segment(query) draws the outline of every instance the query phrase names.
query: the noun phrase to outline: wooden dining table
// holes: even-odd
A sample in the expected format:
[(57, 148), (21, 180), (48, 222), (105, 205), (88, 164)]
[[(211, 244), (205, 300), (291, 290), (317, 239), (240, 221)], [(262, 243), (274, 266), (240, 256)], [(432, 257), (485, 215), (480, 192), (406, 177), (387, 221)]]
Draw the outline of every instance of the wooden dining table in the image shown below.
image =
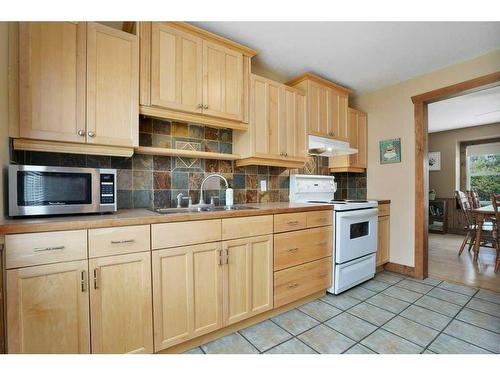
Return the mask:
[[(471, 210), (476, 219), (476, 226), (477, 224), (476, 233), (476, 240), (474, 244), (474, 261), (477, 261), (479, 253), (480, 246), (481, 240), (482, 229), (484, 222), (487, 218), (495, 217), (495, 211), (493, 205), (485, 206)], [(500, 207), (498, 209), (500, 212)]]

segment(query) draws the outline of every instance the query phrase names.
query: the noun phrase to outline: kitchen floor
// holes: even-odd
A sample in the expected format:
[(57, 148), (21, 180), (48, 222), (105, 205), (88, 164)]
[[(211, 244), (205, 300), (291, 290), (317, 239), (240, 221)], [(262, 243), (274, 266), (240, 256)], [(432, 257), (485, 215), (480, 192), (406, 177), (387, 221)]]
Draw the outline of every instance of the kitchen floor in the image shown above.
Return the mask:
[(326, 353), (367, 354), (420, 353), (465, 354), (500, 353), (500, 293), (465, 286), (434, 279), (416, 280), (385, 271), (380, 273), (373, 279), (337, 296), (330, 294), (263, 322), (195, 348), (187, 352), (193, 354), (255, 354), (259, 353), (276, 354), (303, 354)]
[(467, 252), (467, 246), (462, 255), (458, 256), (459, 249), (464, 237), (463, 235), (449, 234), (429, 234), (428, 272), (430, 277), (441, 279), (445, 279), (450, 281), (475, 287), (489, 289), (500, 293), (500, 272), (495, 273), (494, 271), (496, 256), (496, 250), (491, 248), (481, 247), (477, 263), (473, 260), (474, 252)]

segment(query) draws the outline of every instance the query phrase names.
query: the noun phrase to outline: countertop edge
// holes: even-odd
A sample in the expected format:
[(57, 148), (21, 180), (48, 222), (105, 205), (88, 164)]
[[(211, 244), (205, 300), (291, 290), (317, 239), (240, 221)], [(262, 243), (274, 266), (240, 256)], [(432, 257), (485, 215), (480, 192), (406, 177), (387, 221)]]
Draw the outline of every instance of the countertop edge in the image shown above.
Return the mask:
[(313, 205), (309, 204), (278, 207), (258, 204), (245, 204), (250, 207), (257, 207), (257, 209), (195, 213), (163, 214), (154, 213), (145, 209), (138, 209), (120, 210), (113, 214), (105, 215), (65, 216), (67, 217), (19, 219), (18, 223), (15, 219), (8, 219), (5, 223), (0, 222), (0, 235), (55, 231), (80, 230), (124, 226), (144, 225), (175, 222), (194, 221), (267, 215), (285, 213), (305, 212), (323, 210), (333, 210), (333, 205)]

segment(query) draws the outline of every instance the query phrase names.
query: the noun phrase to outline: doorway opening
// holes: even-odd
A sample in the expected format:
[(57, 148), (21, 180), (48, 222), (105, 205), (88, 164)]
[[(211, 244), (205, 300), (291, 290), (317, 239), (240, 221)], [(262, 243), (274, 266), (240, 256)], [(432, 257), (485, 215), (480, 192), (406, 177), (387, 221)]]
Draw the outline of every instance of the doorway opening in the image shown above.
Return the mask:
[[(450, 223), (450, 213), (457, 213), (454, 190), (465, 190), (472, 185), (478, 185), (478, 181), (486, 179), (478, 177), (474, 168), (481, 157), (496, 140), (494, 131), (490, 136), (478, 136), (456, 142), (456, 155), (462, 155), (462, 160), (457, 163), (457, 158), (451, 166), (447, 155), (443, 157), (443, 151), (429, 148), (429, 135), (439, 133), (429, 126), (443, 126), (444, 121), (436, 121), (436, 113), (446, 114), (454, 105), (470, 96), (479, 97), (491, 91), (500, 93), (500, 71), (489, 75), (435, 90), (412, 97), (414, 105), (416, 147), (415, 162), (415, 259), (414, 276), (421, 279), (431, 276), (490, 289), (488, 282), (474, 277), (478, 272), (484, 271), (484, 267), (479, 269), (476, 263), (471, 263), (469, 268), (465, 267), (466, 258), (462, 252), (463, 259), (458, 258), (458, 252), (463, 238), (454, 233), (448, 233), (448, 227), (445, 234), (429, 234), (429, 230), (442, 232), (445, 226), (453, 227), (459, 224), (455, 222)], [(444, 175), (448, 174), (453, 176), (451, 188), (440, 184), (436, 169), (438, 165), (446, 169)], [(443, 269), (451, 269), (450, 264), (444, 264), (447, 259), (461, 262), (462, 269), (457, 268), (455, 277), (444, 273)], [(449, 198), (431, 202), (430, 189), (436, 189), (436, 198)], [(443, 216), (445, 210), (449, 222), (437, 220), (439, 216)], [(493, 274), (492, 283), (497, 284), (500, 276)], [(439, 188), (429, 186), (430, 178)], [(472, 123), (478, 124), (485, 123), (473, 118)], [(483, 257), (483, 264), (489, 264), (488, 257)], [(492, 249), (493, 265), (496, 252)], [(439, 270), (439, 261), (444, 268)], [(433, 264), (429, 268), (429, 258)], [(443, 132), (450, 129), (439, 129)], [(461, 280), (457, 275), (462, 276)], [(486, 251), (482, 254), (487, 255)]]

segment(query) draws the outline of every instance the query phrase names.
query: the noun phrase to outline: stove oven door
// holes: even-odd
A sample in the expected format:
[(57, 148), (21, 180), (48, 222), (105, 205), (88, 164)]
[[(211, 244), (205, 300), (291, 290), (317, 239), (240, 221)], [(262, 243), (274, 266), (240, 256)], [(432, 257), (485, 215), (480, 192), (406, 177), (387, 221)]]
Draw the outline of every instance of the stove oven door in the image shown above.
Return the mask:
[(369, 209), (362, 209), (350, 211), (340, 211), (335, 212), (335, 264), (341, 264), (377, 251), (377, 230), (378, 208), (371, 208)]

